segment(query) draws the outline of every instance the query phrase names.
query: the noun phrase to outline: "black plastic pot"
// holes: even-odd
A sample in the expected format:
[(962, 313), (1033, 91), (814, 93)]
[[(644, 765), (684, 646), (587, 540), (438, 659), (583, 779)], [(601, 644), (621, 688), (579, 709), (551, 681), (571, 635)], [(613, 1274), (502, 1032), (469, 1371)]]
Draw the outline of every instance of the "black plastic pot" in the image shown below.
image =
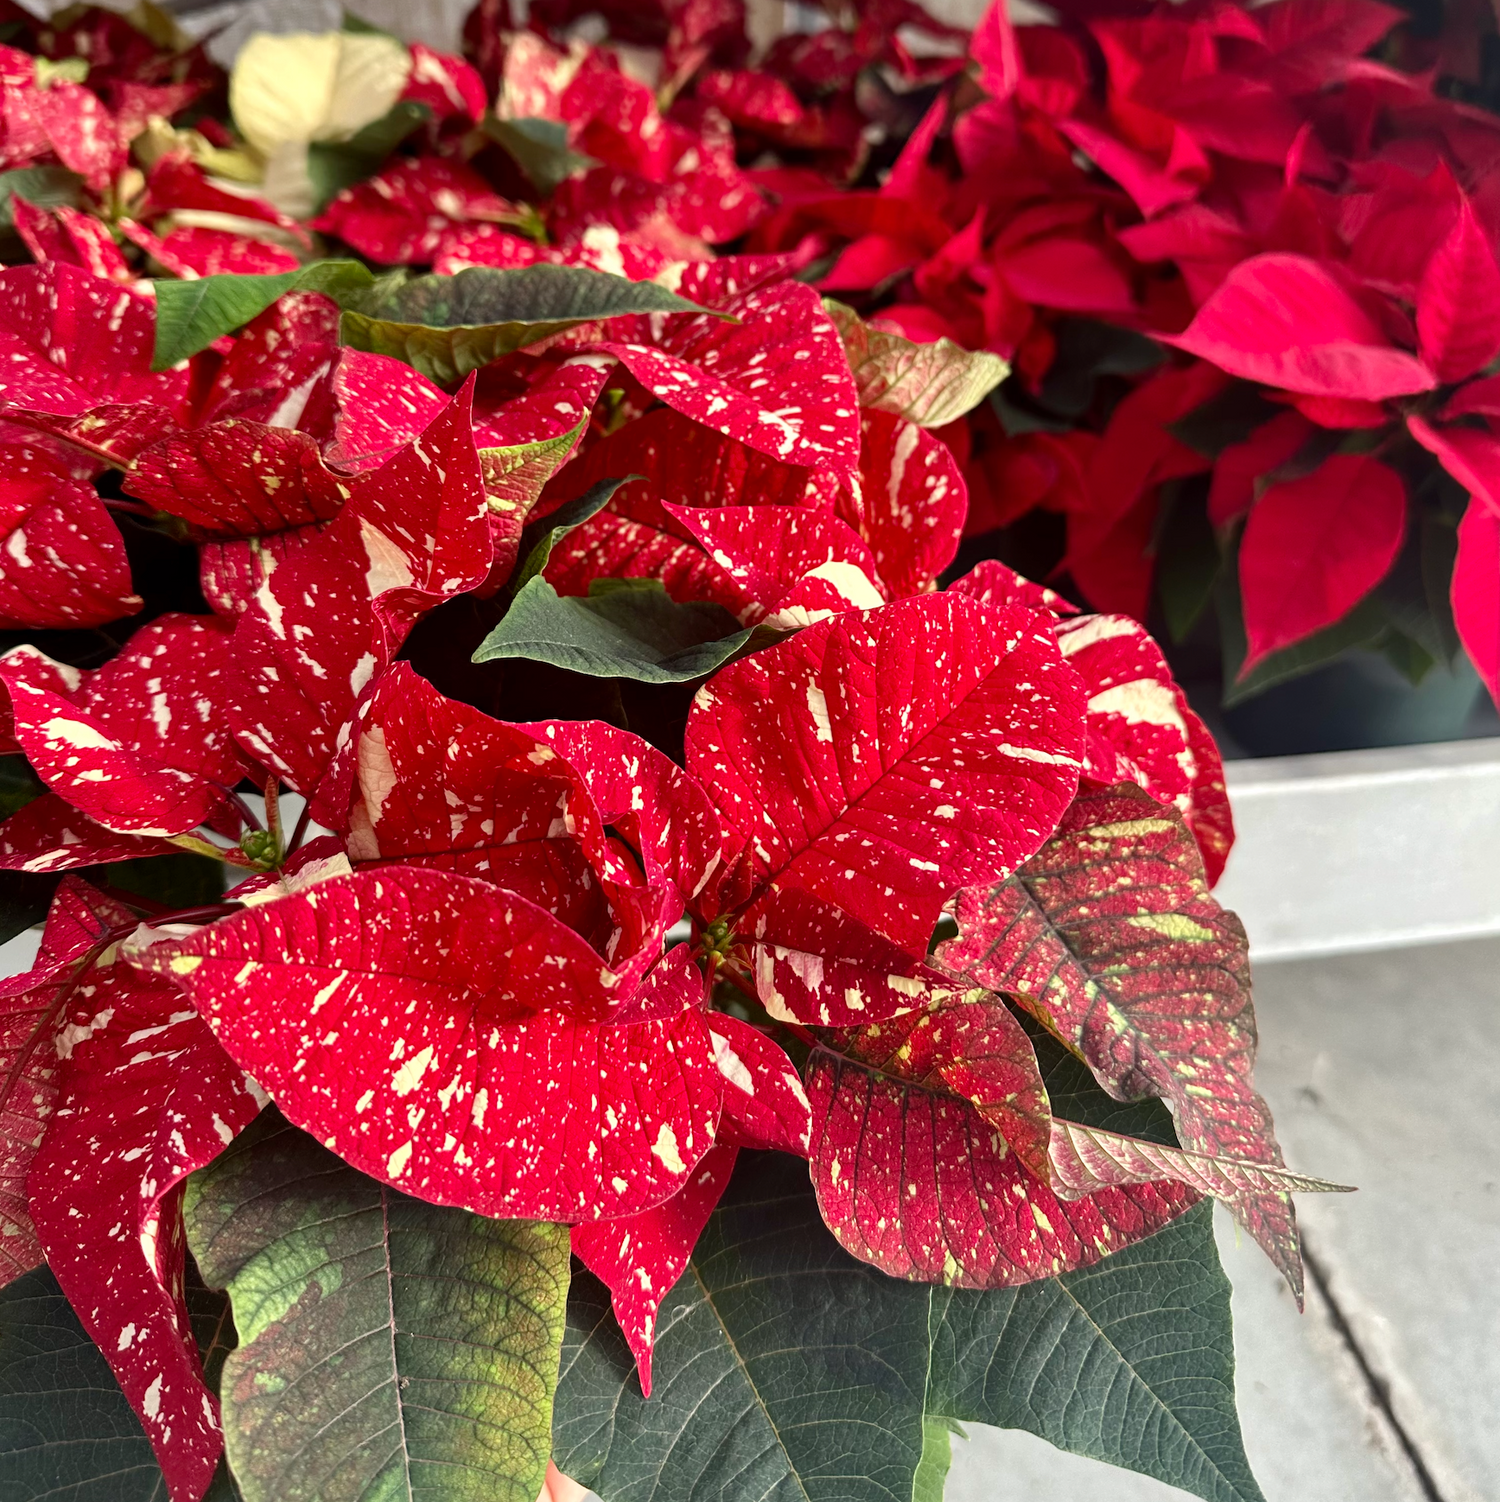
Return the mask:
[(1222, 717), (1226, 729), (1246, 752), (1259, 757), (1453, 740), (1462, 738), (1483, 687), (1471, 666), (1462, 658), (1454, 672), (1437, 665), (1415, 687), (1385, 657), (1373, 652), (1355, 651), (1301, 677), (1273, 687), (1236, 706), (1223, 708)]

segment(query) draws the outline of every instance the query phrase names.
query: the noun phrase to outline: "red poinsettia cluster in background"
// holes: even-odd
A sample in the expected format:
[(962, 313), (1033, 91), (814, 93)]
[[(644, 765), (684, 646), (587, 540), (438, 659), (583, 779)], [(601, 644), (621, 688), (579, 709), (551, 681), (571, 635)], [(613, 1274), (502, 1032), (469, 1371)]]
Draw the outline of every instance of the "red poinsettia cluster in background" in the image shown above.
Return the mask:
[[(1237, 579), (1246, 643), (1241, 674), (1348, 615), (1434, 523), (1447, 540), (1429, 546), (1445, 576), (1458, 518), (1451, 621), (1492, 691), (1500, 686), (1495, 533), (1500, 465), (1488, 376), (1500, 352), (1500, 117), (1435, 92), (1435, 70), (1407, 71), (1403, 12), (1371, 0), (1334, 4), (1287, 0), (1251, 11), (1235, 5), (1063, 7), (1064, 25), (1012, 27), (996, 6), (973, 37), (971, 70), (937, 99), (883, 186), (837, 199), (787, 204), (757, 227), (752, 246), (838, 252), (819, 284), (914, 338), (945, 337), (1012, 358), (1022, 387), (1041, 407), (988, 411), (953, 439), (973, 491), (971, 530), (1002, 526), (1037, 505), (1066, 515), (1065, 569), (1091, 603), (1145, 618), (1152, 605), (1154, 564), (1187, 514), (1208, 520)], [(1056, 404), (1048, 380), (1078, 374), (1079, 357), (1058, 342), (1077, 317), (1151, 335), (1177, 352), (1114, 404)], [(1188, 504), (1163, 513), (1163, 485), (1200, 476)], [(1097, 337), (1083, 358), (1085, 376), (1112, 372)], [(1438, 484), (1438, 466), (1472, 499), (1466, 509)], [(1187, 437), (1191, 417), (1206, 411), (1215, 422)]]
[[(1344, 639), (1378, 643), (1416, 677), (1460, 640), (1492, 689), (1500, 684), (1495, 403), (1486, 382), (1500, 347), (1498, 117), (1456, 97), (1479, 41), (1458, 9), (1434, 42), (1378, 0), (1282, 0), (1270, 7), (1063, 4), (1060, 24), (1013, 27), (996, 6), (970, 38), (905, 0), (829, 11), (829, 25), (752, 52), (742, 9), (696, 2), (618, 8), (588, 13), (563, 0), (535, 7), (519, 32), (504, 5), (479, 5), (465, 28), (471, 63), (373, 34), (254, 39), (225, 82), (184, 37), (91, 12), (62, 30), (24, 21), (30, 53), (6, 53), (5, 162), (56, 176), (13, 183), (12, 220), (31, 253), (128, 284), (152, 267), (176, 275), (295, 268), (323, 235), (383, 267), (583, 265), (644, 279), (726, 247), (794, 255), (798, 276), (906, 337), (993, 352), (1015, 366), (1002, 394), (943, 431), (971, 490), (970, 536), (1001, 532), (1037, 508), (1063, 517), (1066, 545), (1028, 560), (1065, 578), (1093, 605), (1147, 619), (1160, 601), (1182, 633), (1218, 588), (1230, 680), (1325, 657)], [(1158, 558), (1188, 559), (1159, 579)]]

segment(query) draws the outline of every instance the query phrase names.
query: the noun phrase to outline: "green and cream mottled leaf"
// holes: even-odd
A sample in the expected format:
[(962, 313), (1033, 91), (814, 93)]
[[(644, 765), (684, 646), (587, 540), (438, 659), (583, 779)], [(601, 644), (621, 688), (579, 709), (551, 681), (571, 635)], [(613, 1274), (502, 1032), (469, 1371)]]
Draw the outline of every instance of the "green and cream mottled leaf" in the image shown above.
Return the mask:
[(586, 414), (573, 429), (557, 436), (513, 445), (480, 449), (479, 458), (487, 500), (491, 509), (502, 516), (525, 515), (536, 501), (546, 483), (569, 458), (591, 419)]
[(992, 352), (967, 350), (944, 337), (930, 343), (918, 343), (866, 323), (851, 308), (827, 298), (823, 305), (843, 338), (862, 407), (884, 411), (925, 427), (940, 427), (968, 413), (1007, 377), (1010, 363)]
[(569, 1275), (567, 1228), (531, 1222), (497, 1221), (407, 1198), (367, 1178), (271, 1112), (190, 1182), (186, 1211), (190, 1242), (206, 1284), (229, 1289), (240, 1345), (225, 1359), (221, 1386), (227, 1454), (247, 1502), (331, 1502), (373, 1497), (399, 1502), (534, 1502), (545, 1478), (559, 1347)]

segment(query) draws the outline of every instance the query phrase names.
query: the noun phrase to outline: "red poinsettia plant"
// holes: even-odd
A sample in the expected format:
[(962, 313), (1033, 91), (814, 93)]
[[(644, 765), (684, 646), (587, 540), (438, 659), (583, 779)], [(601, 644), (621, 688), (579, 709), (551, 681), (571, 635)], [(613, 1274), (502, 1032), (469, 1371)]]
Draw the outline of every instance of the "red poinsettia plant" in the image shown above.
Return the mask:
[[(469, 18), (469, 62), (367, 31), (251, 40), (225, 82), (177, 33), (87, 11), (67, 29), (23, 28), (4, 97), (13, 225), (36, 263), (0, 269), (0, 910), (9, 936), (44, 920), (34, 964), (0, 984), (0, 1351), (0, 1482), (103, 1498), (538, 1497), (692, 1496), (706, 1473), (737, 1494), (932, 1501), (959, 1423), (1009, 1424), (1213, 1499), (1258, 1499), (1234, 1414), (1228, 1296), (1204, 1200), (1220, 1199), (1302, 1294), (1293, 1193), (1335, 1187), (1286, 1169), (1252, 1075), (1256, 1043), (1244, 930), (1211, 896), (1234, 838), (1219, 754), (1131, 600), (1096, 614), (994, 558), (957, 562), (997, 455), (993, 423), (1044, 396), (1070, 339), (1036, 278), (1118, 261), (1119, 195), (1073, 161), (1074, 145), (1044, 188), (1074, 249), (1030, 249), (1021, 206), (1011, 235), (942, 175), (952, 141), (1061, 105), (1019, 72), (1017, 37), (992, 17), (972, 46), (910, 4), (865, 4), (753, 56), (739, 9), (694, 3), (611, 10), (609, 43), (581, 41), (570, 6), (537, 4), (524, 32), (488, 0)], [(1034, 429), (1034, 459), (1164, 425), (1225, 394), (1230, 375), (1178, 355), (1121, 399), (1103, 435)], [(1133, 272), (1129, 336), (1168, 326), (1184, 351), (1233, 318), (1236, 265), (1190, 309), (1170, 276)], [(1474, 339), (1418, 287), (1415, 344), (1385, 321), (1389, 369), (1481, 370)], [(1418, 387), (1360, 399), (1454, 447), (1466, 415), (1406, 405)], [(1164, 447), (1119, 482), (1144, 487), (1203, 472)], [(1469, 257), (1477, 212), (1463, 201), (1432, 256)], [(1142, 369), (1102, 353), (1095, 374), (1118, 387)], [(1290, 419), (1320, 421), (1278, 366)], [(1309, 338), (1306, 361), (1346, 368)]]
[[(7, 352), (3, 625), (28, 636), (0, 659), (6, 745), (31, 793), (0, 826), (0, 864), (55, 888), (35, 966), (4, 984), (4, 1258), (28, 1300), (43, 1260), (128, 1401), (173, 1498), (315, 1496), (326, 1483), (468, 1496), (451, 1467), (482, 1474), (487, 1495), (535, 1496), (550, 1458), (607, 1498), (645, 1465), (674, 1496), (669, 1454), (682, 1435), (818, 1491), (834, 1456), (862, 1494), (933, 1467), (947, 1421), (986, 1417), (1028, 1364), (996, 1347), (986, 1403), (935, 1388), (937, 1316), (1001, 1332), (1027, 1292), (1102, 1273), (1145, 1321), (1115, 1363), (1179, 1349), (1183, 1395), (1169, 1414), (1254, 1497), (1224, 1388), (1227, 1306), (1200, 1197), (1220, 1197), (1301, 1289), (1291, 1191), (1330, 1187), (1286, 1170), (1251, 1074), (1255, 1045), (1243, 930), (1209, 895), (1233, 837), (1218, 754), (1144, 629), (1124, 615), (1087, 615), (993, 561), (938, 589), (965, 525), (965, 483), (930, 420), (984, 394), (972, 357), (836, 321), (778, 257), (679, 264), (673, 289), (575, 266), (472, 269), (373, 294), (349, 262), (308, 268), (333, 295), (231, 276), (157, 285), (151, 301), (66, 264), (0, 272)], [(1202, 1488), (1191, 1467), (1147, 1450), (1155, 1413), (1099, 1454)], [(185, 904), (162, 885), (184, 860), (229, 877)], [(1181, 1277), (1150, 1287), (1129, 1249), (1156, 1235)], [(861, 1463), (848, 1385), (891, 1426)], [(768, 1459), (762, 1439), (797, 1410), (807, 1434)], [(0, 1459), (30, 1476), (56, 1453), (43, 1444)], [(816, 1379), (785, 1369), (785, 1320)], [(1052, 1438), (1096, 1452), (1059, 1409)], [(771, 1289), (775, 1313), (745, 1306), (746, 1281)], [(205, 1339), (192, 1315), (225, 1289)]]

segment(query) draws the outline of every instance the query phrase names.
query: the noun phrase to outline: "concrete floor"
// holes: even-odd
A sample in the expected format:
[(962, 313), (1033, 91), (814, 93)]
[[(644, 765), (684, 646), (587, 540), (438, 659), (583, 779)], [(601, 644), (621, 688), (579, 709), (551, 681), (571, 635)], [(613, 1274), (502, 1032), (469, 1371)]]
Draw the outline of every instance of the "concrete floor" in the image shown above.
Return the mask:
[[(1248, 1452), (1269, 1502), (1498, 1502), (1500, 1489), (1500, 1084), (1495, 1037), (1500, 1018), (1500, 939), (1257, 965), (1256, 996), (1262, 1042), (1257, 1082), (1273, 1108), (1289, 1165), (1361, 1188), (1358, 1195), (1300, 1200), (1311, 1270), (1307, 1314), (1299, 1317), (1284, 1286), (1253, 1244), (1236, 1244), (1234, 1227), (1220, 1211), (1220, 1248), (1234, 1287), (1239, 1399)], [(1031, 1436), (971, 1426), (969, 1443), (955, 1445), (947, 1502), (1172, 1502), (1186, 1493), (1058, 1451)]]

